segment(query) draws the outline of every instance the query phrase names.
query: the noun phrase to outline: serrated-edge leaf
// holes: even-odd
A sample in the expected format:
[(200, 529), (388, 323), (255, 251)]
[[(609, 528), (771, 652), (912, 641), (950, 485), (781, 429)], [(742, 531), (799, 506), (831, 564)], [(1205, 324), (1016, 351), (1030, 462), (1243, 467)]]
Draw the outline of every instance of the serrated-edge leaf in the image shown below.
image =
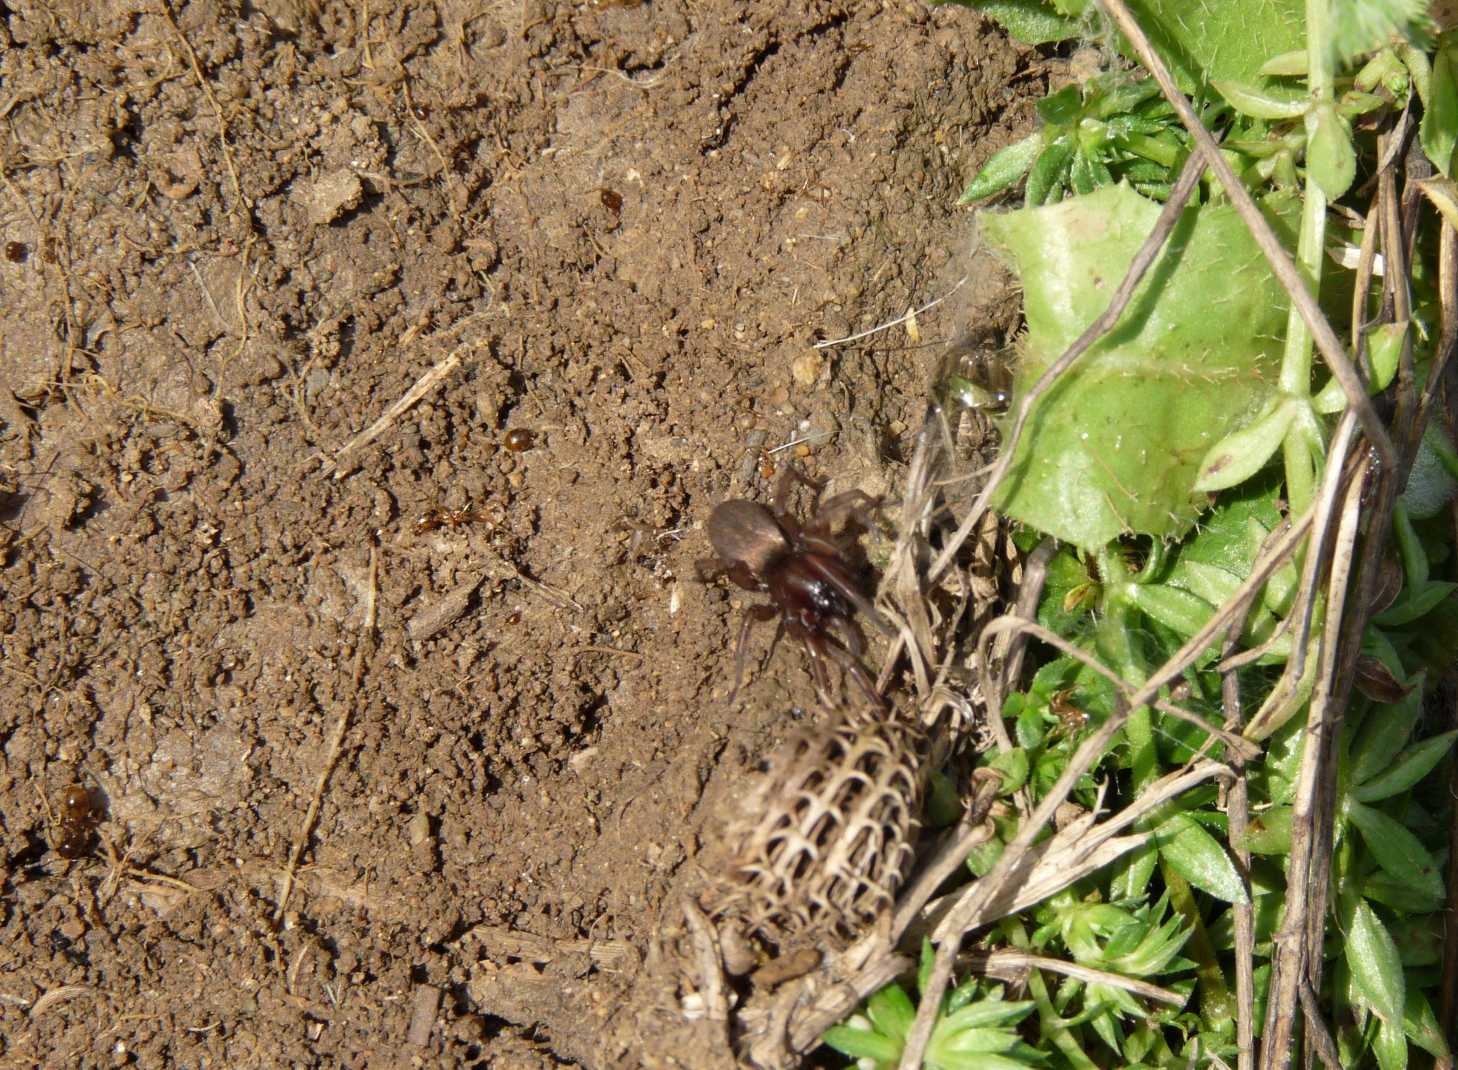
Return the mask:
[(1354, 798), (1363, 803), (1379, 801), (1407, 790), (1424, 778), (1452, 749), (1454, 739), (1458, 737), (1458, 730), (1452, 730), (1418, 743), (1401, 753), (1390, 767), (1354, 788), (1352, 793)]
[(1355, 987), (1368, 1007), (1385, 1021), (1400, 1023), (1406, 999), (1405, 979), (1397, 947), (1386, 927), (1365, 900), (1359, 900), (1355, 906), (1345, 946), (1345, 956)]
[(1187, 815), (1178, 814), (1158, 827), (1156, 834), (1160, 855), (1175, 871), (1192, 885), (1224, 901), (1243, 904), (1249, 902), (1243, 883), (1227, 851), (1212, 835)]
[(1291, 120), (1303, 116), (1310, 106), (1310, 99), (1304, 96), (1296, 97), (1286, 94), (1270, 94), (1232, 80), (1217, 79), (1211, 82), (1214, 87), (1235, 110), (1252, 118), (1269, 121)]
[(1288, 429), (1297, 414), (1299, 403), (1295, 398), (1272, 398), (1256, 419), (1246, 426), (1228, 435), (1209, 450), (1201, 464), (1193, 489), (1198, 492), (1212, 492), (1230, 488), (1250, 478), (1270, 460), (1280, 448)]

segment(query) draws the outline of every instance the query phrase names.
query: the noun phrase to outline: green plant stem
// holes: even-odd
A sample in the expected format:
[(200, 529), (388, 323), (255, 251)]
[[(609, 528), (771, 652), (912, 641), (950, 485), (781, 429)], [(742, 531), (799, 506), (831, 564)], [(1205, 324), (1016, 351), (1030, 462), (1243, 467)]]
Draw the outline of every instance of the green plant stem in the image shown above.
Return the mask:
[[(1315, 128), (1315, 116), (1321, 105), (1334, 99), (1334, 69), (1331, 42), (1330, 0), (1306, 0), (1306, 22), (1308, 65), (1308, 84), (1313, 103), (1307, 118), (1307, 139), (1309, 147)], [(1324, 194), (1308, 172), (1306, 180), (1296, 262), (1312, 294), (1318, 294), (1320, 288), (1327, 202)], [(1288, 314), (1288, 325), (1279, 383), (1282, 392), (1293, 397), (1310, 398), (1313, 346), (1312, 334), (1294, 303)], [(1309, 449), (1305, 442), (1292, 442), (1286, 452), (1288, 471), (1288, 496), (1293, 513), (1299, 514), (1309, 505), (1315, 482), (1303, 471), (1292, 471), (1290, 466), (1310, 463), (1297, 459), (1297, 452)], [(1293, 423), (1292, 435), (1298, 434)]]
[(1225, 979), (1224, 971), (1206, 929), (1192, 888), (1171, 866), (1161, 861), (1161, 871), (1173, 909), (1181, 915), (1190, 927), (1192, 933), (1183, 950), (1196, 962), (1196, 975), (1201, 997), (1201, 1013), (1205, 1021), (1233, 1036), (1236, 1005)]

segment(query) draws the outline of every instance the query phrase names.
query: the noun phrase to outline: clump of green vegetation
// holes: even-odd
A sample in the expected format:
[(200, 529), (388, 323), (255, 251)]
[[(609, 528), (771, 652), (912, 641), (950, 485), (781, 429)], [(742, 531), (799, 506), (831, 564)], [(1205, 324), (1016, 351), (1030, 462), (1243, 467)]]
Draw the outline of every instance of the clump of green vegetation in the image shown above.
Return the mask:
[[(962, 197), (981, 204), (979, 230), (1019, 274), (1026, 302), (1011, 405), (1001, 423), (1003, 453), (980, 500), (1012, 521), (1024, 552), (1045, 546), (1035, 620), (1005, 619), (999, 629), (1035, 637), (1024, 687), (991, 702), (1007, 731), (983, 762), (1003, 779), (990, 837), (967, 841), (967, 887), (938, 918), (912, 994), (892, 984), (823, 1039), (864, 1066), (892, 1067), (919, 1056), (926, 1067), (1289, 1065), (1296, 1059), (1389, 1070), (1449, 1056), (1442, 947), (1457, 728), (1434, 700), (1458, 650), (1454, 523), (1458, 455), (1443, 416), (1449, 357), (1458, 342), (1458, 41), (1412, 0), (1243, 0), (1194, 6), (1173, 0), (966, 0), (1028, 43), (1075, 41), (1102, 49), (1103, 70), (1044, 99), (1038, 131), (992, 157)], [(1119, 851), (1016, 910), (993, 910), (991, 899), (1038, 876), (1037, 853), (1067, 846), (1042, 825), (1069, 801), (1091, 815), (1136, 808)], [(953, 987), (952, 964), (975, 945), (973, 957), (1014, 956), (1025, 972), (1011, 987), (973, 971)], [(1020, 208), (994, 205), (1021, 190)]]

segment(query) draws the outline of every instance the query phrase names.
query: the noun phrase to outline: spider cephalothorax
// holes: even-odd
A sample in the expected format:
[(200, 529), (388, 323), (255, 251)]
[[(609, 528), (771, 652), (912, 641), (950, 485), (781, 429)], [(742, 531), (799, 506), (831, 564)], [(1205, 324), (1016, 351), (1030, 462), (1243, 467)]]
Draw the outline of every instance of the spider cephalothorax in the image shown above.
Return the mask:
[(809, 655), (812, 674), (822, 695), (830, 689), (826, 660), (835, 660), (877, 706), (884, 702), (859, 659), (865, 648), (864, 636), (854, 617), (858, 613), (882, 629), (887, 627), (861, 589), (855, 569), (832, 532), (837, 521), (860, 516), (873, 501), (861, 491), (852, 491), (822, 502), (811, 519), (802, 525), (784, 510), (791, 476), (810, 482), (795, 470), (787, 470), (771, 507), (741, 498), (723, 502), (712, 513), (706, 526), (722, 572), (742, 588), (770, 595), (771, 604), (748, 607), (736, 647), (735, 691), (742, 679), (748, 633), (755, 622), (779, 618), (780, 629), (801, 643)]

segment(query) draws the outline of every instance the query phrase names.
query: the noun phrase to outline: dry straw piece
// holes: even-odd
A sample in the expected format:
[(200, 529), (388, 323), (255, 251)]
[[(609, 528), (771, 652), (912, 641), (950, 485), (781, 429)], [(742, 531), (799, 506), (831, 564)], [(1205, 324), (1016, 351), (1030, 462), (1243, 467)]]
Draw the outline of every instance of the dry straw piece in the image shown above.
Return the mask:
[(825, 723), (801, 729), (772, 754), (727, 829), (732, 862), (706, 895), (705, 910), (717, 923), (745, 937), (757, 937), (782, 949), (812, 939), (840, 943), (858, 937), (891, 907), (912, 860), (925, 779), (925, 733), (902, 718), (840, 710)]

